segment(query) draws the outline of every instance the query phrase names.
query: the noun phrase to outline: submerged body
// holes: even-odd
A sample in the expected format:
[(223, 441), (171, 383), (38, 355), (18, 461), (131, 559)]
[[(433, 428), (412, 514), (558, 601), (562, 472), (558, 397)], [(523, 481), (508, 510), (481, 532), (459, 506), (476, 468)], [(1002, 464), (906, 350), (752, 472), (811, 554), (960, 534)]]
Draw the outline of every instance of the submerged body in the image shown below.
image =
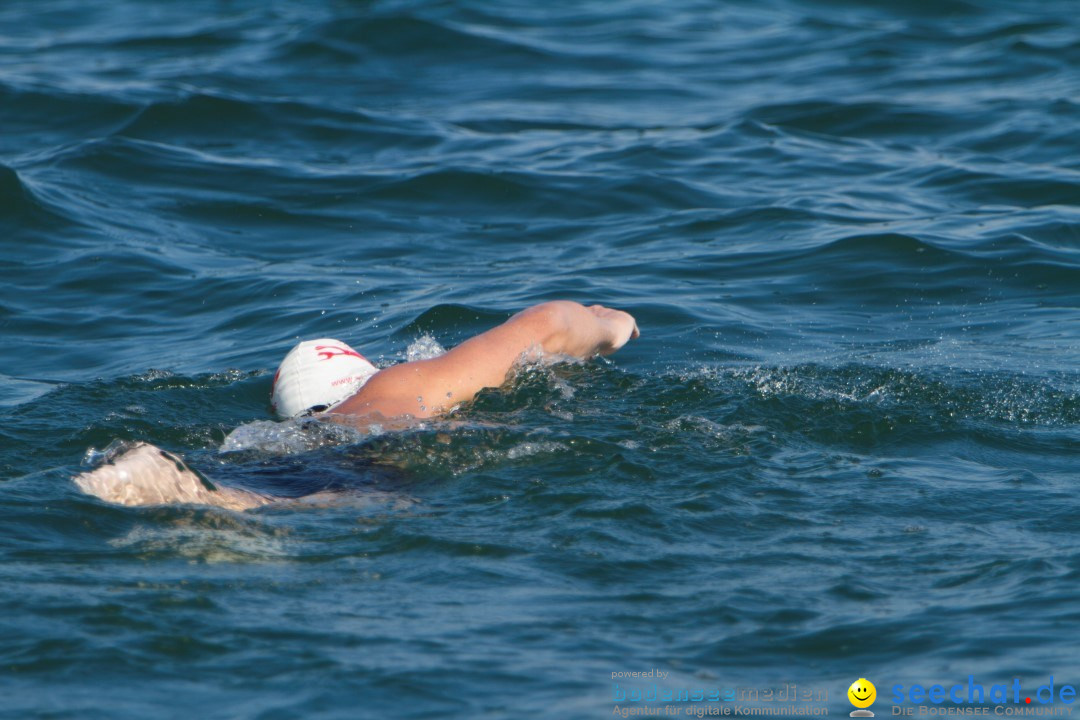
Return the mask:
[[(530, 307), (498, 326), (468, 340), (439, 357), (399, 364), (374, 372), (357, 391), (317, 417), (363, 429), (377, 424), (386, 429), (402, 429), (428, 418), (446, 414), (485, 388), (502, 386), (519, 359), (545, 355), (583, 359), (612, 353), (640, 334), (633, 317), (627, 313), (597, 305), (586, 307), (570, 301), (554, 301)], [(139, 443), (97, 469), (77, 476), (74, 483), (84, 492), (123, 506), (183, 503), (209, 505), (238, 510), (250, 509), (279, 500), (274, 497), (221, 485), (190, 469), (181, 459), (148, 443)]]

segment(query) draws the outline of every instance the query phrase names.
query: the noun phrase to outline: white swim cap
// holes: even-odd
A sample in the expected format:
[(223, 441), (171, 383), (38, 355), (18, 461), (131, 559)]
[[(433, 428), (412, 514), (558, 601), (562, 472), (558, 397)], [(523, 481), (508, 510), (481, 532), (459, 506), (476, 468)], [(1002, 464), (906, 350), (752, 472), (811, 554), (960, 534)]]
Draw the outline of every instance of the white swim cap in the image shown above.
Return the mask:
[(378, 369), (358, 352), (339, 340), (326, 338), (298, 343), (286, 356), (279, 367), (274, 379), (272, 391), (272, 405), (275, 412), (281, 418), (296, 417), (310, 411), (323, 411), (342, 401), (357, 391)]

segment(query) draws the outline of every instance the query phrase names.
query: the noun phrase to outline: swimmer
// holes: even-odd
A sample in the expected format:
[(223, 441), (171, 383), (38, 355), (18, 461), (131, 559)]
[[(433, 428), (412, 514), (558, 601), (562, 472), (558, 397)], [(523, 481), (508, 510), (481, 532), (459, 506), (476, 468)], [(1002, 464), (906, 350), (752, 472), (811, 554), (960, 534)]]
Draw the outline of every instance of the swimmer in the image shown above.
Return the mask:
[[(422, 420), (445, 415), (486, 388), (503, 386), (518, 361), (541, 355), (586, 359), (613, 353), (640, 334), (634, 318), (626, 312), (597, 305), (587, 307), (571, 301), (552, 301), (529, 307), (498, 326), (464, 342), (439, 357), (403, 363), (380, 370), (346, 344), (330, 339), (303, 342), (292, 349), (276, 372), (272, 392), (272, 405), (276, 414), (283, 419), (309, 416), (362, 429), (377, 425), (385, 429), (404, 429)], [(190, 467), (179, 457), (147, 443), (137, 443), (96, 469), (73, 478), (81, 491), (121, 505), (196, 504), (243, 510), (277, 502), (278, 498), (216, 483)]]

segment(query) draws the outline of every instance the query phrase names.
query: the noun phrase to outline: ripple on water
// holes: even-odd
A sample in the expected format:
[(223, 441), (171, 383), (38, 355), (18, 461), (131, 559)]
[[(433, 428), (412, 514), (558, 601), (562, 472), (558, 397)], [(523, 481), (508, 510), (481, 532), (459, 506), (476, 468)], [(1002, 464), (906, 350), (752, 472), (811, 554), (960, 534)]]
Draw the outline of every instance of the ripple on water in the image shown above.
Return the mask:
[[(0, 7), (0, 241), (0, 556), (0, 686), (11, 715), (146, 718), (183, 699), (186, 711), (215, 716), (594, 717), (607, 711), (612, 670), (671, 669), (674, 684), (762, 685), (763, 678), (846, 688), (853, 662), (906, 685), (940, 676), (1058, 678), (1075, 657), (1078, 405), (1077, 277), (1076, 12), (1072, 2), (699, 3), (499, 4), (204, 4), (52, 1), (48, 11), (14, 0)], [(507, 385), (409, 431), (364, 433), (314, 422), (269, 422), (272, 369), (300, 338), (338, 336), (381, 364), (433, 357), (531, 303), (562, 297), (631, 308), (644, 334), (608, 362), (529, 364)], [(80, 457), (117, 439), (155, 442), (221, 482), (277, 493), (285, 502), (245, 514), (187, 507), (115, 508), (76, 491)]]

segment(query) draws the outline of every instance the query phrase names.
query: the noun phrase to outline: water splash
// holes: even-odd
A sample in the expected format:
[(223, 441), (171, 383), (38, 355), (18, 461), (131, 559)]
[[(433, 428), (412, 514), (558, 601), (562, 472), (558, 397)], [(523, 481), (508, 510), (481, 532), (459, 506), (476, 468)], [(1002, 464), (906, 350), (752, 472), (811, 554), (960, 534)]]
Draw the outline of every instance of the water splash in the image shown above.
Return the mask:
[(307, 418), (280, 422), (268, 421), (257, 421), (241, 425), (228, 434), (219, 449), (219, 453), (233, 453), (246, 452), (267, 455), (293, 455), (312, 451), (320, 448), (358, 442), (370, 435), (352, 427), (336, 423), (324, 422)]
[(410, 343), (406, 351), (406, 360), (409, 362), (431, 359), (445, 354), (446, 350), (435, 338), (430, 335), (425, 334)]

